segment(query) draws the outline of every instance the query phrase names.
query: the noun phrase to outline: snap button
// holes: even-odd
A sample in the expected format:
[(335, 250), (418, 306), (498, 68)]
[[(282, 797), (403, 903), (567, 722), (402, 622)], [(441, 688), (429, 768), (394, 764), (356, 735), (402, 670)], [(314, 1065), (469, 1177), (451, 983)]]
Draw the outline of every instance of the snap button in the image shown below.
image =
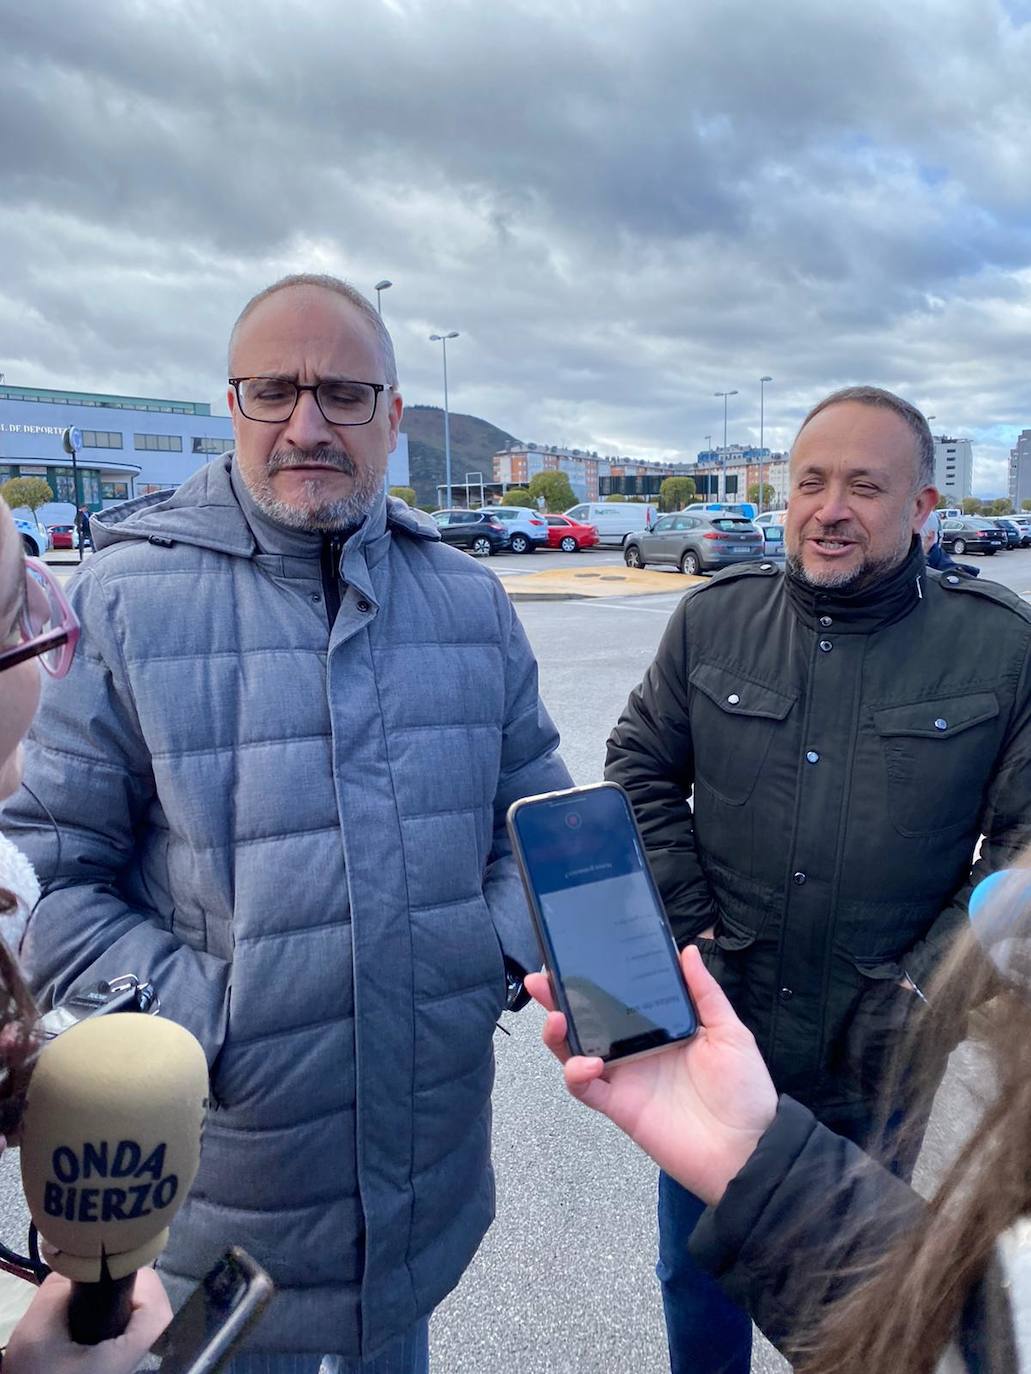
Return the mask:
[(805, 756), (808, 763), (814, 765), (819, 762), (820, 756), (817, 751), (808, 751)]
[(833, 646), (832, 642), (828, 640), (821, 640), (819, 643), (819, 648), (823, 653), (828, 653), (832, 650)]
[(946, 582), (953, 585), (958, 585), (960, 581), (959, 577), (955, 575), (948, 575), (944, 578)]
[(760, 569), (764, 571), (769, 571), (773, 569), (773, 565), (769, 563), (764, 563), (760, 565)]
[(732, 692), (727, 698), (727, 702), (732, 705), (736, 705), (740, 703), (740, 698), (738, 694)]
[(934, 721), (934, 727), (940, 731), (945, 731), (948, 727), (948, 722), (943, 718), (939, 718)]
[(320, 602), (322, 598), (320, 593), (314, 590), (310, 595), (310, 600), (314, 603)]
[(779, 995), (781, 1000), (785, 1002), (790, 1001), (794, 995), (793, 990), (787, 987), (784, 987), (780, 989)]
[(828, 628), (833, 624), (832, 617), (824, 615), (819, 618), (819, 625), (824, 628)]
[(357, 603), (357, 609), (361, 612), (367, 612), (371, 610), (370, 603), (364, 599), (360, 599)]
[(807, 880), (807, 875), (803, 872), (799, 871), (794, 873), (792, 879), (795, 885), (801, 886), (805, 884)]

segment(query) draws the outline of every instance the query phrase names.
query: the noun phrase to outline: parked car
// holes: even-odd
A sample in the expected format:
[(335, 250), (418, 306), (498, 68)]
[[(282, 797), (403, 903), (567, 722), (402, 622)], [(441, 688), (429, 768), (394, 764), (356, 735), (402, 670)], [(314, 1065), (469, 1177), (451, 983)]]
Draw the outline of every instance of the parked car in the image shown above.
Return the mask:
[(532, 508), (509, 506), (482, 507), (478, 513), (491, 516), (502, 524), (509, 534), (511, 552), (517, 554), (532, 553), (538, 548), (548, 544), (548, 529), (545, 516)]
[(1012, 519), (1005, 517), (994, 517), (989, 521), (1003, 532), (1006, 538), (1006, 548), (1017, 548), (1021, 547), (1023, 540), (1022, 532)]
[(74, 525), (64, 524), (57, 524), (48, 527), (50, 547), (54, 549), (76, 549), (79, 545), (79, 535)]
[(1011, 518), (1013, 522), (1021, 532), (1022, 540), (1022, 548), (1031, 545), (1031, 515), (1016, 515)]
[(432, 516), (440, 528), (442, 541), (466, 549), (474, 555), (482, 557), (501, 552), (509, 547), (509, 535), (503, 524), (490, 513), (460, 509), (435, 511)]
[(737, 515), (681, 512), (660, 517), (649, 531), (635, 533), (627, 542), (624, 553), (626, 566), (643, 568), (648, 565), (673, 564), (684, 574), (695, 574), (711, 571), (740, 562), (759, 560), (766, 557), (763, 535), (753, 522)]
[(597, 545), (599, 541), (598, 532), (594, 525), (577, 522), (566, 515), (546, 515), (547, 533), (549, 547), (558, 548), (567, 553), (576, 552), (583, 548)]
[(47, 550), (49, 543), (49, 537), (45, 528), (33, 517), (15, 515), (15, 521), (16, 527), (21, 537), (26, 554), (34, 557), (41, 558)]
[(951, 554), (961, 555), (968, 552), (992, 555), (1005, 546), (1005, 534), (984, 517), (962, 517), (943, 521), (941, 543), (944, 550)]
[(735, 514), (754, 521), (757, 513), (757, 506), (750, 502), (709, 501), (690, 504), (683, 509), (689, 512), (699, 512)]
[(563, 513), (575, 522), (592, 525), (597, 529), (599, 545), (623, 548), (630, 534), (650, 528), (656, 517), (656, 511), (654, 506), (628, 502), (611, 502), (589, 503), (584, 502), (567, 510)]
[(783, 557), (785, 553), (784, 538), (784, 528), (787, 513), (786, 509), (762, 513), (752, 521), (764, 535), (766, 554), (771, 557)]

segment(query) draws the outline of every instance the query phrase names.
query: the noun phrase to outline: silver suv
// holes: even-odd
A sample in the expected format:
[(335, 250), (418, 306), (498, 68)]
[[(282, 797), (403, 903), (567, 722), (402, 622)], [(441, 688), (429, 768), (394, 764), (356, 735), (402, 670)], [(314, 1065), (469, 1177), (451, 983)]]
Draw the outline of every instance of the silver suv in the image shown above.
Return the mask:
[(662, 516), (647, 532), (637, 532), (627, 539), (623, 556), (628, 567), (641, 568), (650, 565), (673, 564), (681, 573), (692, 575), (715, 570), (736, 563), (766, 558), (763, 535), (749, 519), (728, 513), (681, 513)]
[(531, 508), (495, 505), (480, 508), (480, 513), (487, 514), (501, 523), (510, 537), (509, 544), (510, 551), (516, 554), (533, 553), (537, 547), (548, 544), (548, 528), (545, 516)]

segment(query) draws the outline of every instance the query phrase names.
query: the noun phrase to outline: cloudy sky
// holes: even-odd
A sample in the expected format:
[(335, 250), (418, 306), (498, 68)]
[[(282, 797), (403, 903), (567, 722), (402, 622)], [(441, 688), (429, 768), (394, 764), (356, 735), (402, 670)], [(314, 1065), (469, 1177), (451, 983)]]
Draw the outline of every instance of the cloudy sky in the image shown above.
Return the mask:
[(711, 393), (731, 388), (729, 441), (759, 440), (759, 377), (766, 373), (766, 443), (785, 447), (807, 406), (834, 386), (864, 381), (895, 388), (936, 417), (932, 427), (974, 439), (976, 492), (1004, 493), (1006, 454), (1031, 418), (1031, 0), (776, 0), (294, 0), (91, 0), (12, 0), (4, 7), (0, 93), (0, 368), (8, 382), (213, 400), (224, 411), (224, 342), (235, 314), (251, 292), (287, 270), (330, 270), (368, 291), (384, 276), (395, 284), (383, 296), (408, 402), (440, 403), (440, 351), (427, 334), (459, 329), (448, 353), (452, 408), (481, 415), (522, 438), (644, 457), (682, 457), (722, 437), (723, 404)]

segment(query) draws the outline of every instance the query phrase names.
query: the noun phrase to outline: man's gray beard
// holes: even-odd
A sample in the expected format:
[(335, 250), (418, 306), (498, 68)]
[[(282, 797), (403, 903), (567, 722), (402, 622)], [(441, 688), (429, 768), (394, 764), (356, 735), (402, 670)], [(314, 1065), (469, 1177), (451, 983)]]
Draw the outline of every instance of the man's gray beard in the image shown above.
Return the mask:
[(336, 501), (317, 503), (315, 497), (320, 482), (317, 478), (303, 484), (311, 502), (301, 506), (279, 500), (272, 491), (271, 480), (276, 473), (290, 467), (303, 465), (302, 460), (311, 461), (311, 456), (287, 451), (278, 451), (272, 454), (264, 476), (250, 491), (256, 505), (267, 518), (287, 528), (309, 532), (327, 532), (359, 526), (367, 517), (382, 489), (382, 476), (367, 468), (360, 468), (342, 451), (319, 454), (319, 461), (338, 468), (353, 479), (353, 487), (349, 495)]
[(815, 577), (806, 570), (799, 555), (787, 554), (785, 560), (787, 571), (801, 582), (815, 590), (856, 591), (881, 579), (901, 564), (910, 551), (908, 545), (902, 553), (876, 560), (864, 560), (857, 569), (850, 571), (844, 570), (837, 572), (830, 570), (824, 575)]

